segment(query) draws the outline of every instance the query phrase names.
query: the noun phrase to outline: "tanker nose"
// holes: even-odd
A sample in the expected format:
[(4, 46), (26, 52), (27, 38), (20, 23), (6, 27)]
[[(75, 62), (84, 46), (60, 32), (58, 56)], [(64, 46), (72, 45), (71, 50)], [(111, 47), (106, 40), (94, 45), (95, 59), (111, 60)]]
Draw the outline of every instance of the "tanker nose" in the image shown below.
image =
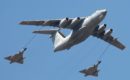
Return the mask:
[(106, 17), (107, 11), (106, 9), (100, 9), (102, 10), (97, 10), (97, 13), (95, 13), (99, 16), (97, 17), (102, 20), (103, 18), (104, 20), (105, 15)]
[(99, 11), (104, 15), (106, 15), (107, 11), (106, 9), (103, 9)]

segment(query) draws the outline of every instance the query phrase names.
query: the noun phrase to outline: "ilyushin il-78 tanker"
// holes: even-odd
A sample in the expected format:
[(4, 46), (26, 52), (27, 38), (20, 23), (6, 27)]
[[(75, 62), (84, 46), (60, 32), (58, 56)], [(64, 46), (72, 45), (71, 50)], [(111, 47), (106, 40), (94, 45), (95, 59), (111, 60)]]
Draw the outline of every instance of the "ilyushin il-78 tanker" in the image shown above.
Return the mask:
[[(105, 9), (101, 9), (103, 10), (97, 10), (89, 16), (85, 17), (68, 18), (60, 19), (44, 20), (28, 21), (23, 21), (19, 23), (22, 25), (27, 25), (44, 26), (51, 26), (56, 27), (55, 29), (43, 30), (32, 31), (34, 32), (32, 33), (42, 34), (46, 34), (51, 35), (52, 40), (54, 45), (54, 52), (63, 50), (68, 49), (72, 48), (71, 47), (84, 41), (90, 36), (93, 36), (103, 40), (103, 41), (107, 42), (112, 45), (122, 50), (125, 49), (125, 46), (119, 41), (111, 35), (113, 31), (113, 29), (110, 29), (106, 30), (105, 27), (106, 29), (106, 24), (99, 25), (101, 22), (105, 17), (107, 13), (107, 10)], [(71, 30), (70, 35), (69, 33), (66, 37), (60, 30), (61, 29), (69, 29)]]

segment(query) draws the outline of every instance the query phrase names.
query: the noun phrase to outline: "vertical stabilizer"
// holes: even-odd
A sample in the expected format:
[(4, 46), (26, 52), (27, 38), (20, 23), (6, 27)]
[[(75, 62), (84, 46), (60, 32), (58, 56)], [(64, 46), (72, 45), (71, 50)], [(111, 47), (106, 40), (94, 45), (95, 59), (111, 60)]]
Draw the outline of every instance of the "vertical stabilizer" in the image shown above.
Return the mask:
[(48, 30), (45, 30), (33, 31), (33, 33), (43, 34), (47, 34), (51, 35), (50, 38), (52, 38), (52, 41), (54, 45), (54, 49), (55, 48), (63, 41), (65, 37), (62, 33), (57, 30), (59, 29), (52, 29)]

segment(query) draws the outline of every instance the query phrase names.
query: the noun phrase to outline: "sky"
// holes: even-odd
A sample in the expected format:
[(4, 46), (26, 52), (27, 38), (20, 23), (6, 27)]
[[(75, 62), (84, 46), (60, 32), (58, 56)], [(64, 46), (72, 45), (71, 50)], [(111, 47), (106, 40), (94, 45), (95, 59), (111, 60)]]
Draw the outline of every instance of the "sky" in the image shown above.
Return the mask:
[[(1, 27), (0, 32), (0, 80), (130, 80), (129, 74), (130, 70), (130, 46), (129, 25), (130, 11), (129, 6), (130, 0), (0, 0), (0, 23)], [(19, 64), (15, 63), (10, 65), (9, 62), (4, 59), (4, 57), (14, 54), (23, 48), (27, 43), (34, 35), (31, 31), (37, 30), (42, 27), (32, 26), (25, 26), (19, 25), (19, 22), (25, 20), (41, 20), (56, 19), (68, 17), (72, 18), (76, 17), (89, 16), (98, 9), (107, 9), (108, 12), (105, 18), (100, 24), (107, 23), (107, 29), (111, 28), (114, 30), (112, 35), (118, 38), (126, 47), (126, 49), (122, 51), (112, 46), (109, 47), (105, 53), (102, 58), (102, 62), (99, 67), (100, 71), (98, 77), (93, 77), (89, 76), (85, 78), (83, 74), (79, 73), (80, 70), (87, 68), (97, 63), (98, 60), (100, 60), (99, 57), (103, 52), (108, 45), (107, 43), (99, 39), (92, 37), (90, 37), (82, 43), (77, 45), (73, 47), (69, 50), (66, 50), (54, 53), (53, 50), (53, 44), (47, 35), (37, 35), (29, 45), (27, 50), (24, 55), (25, 59), (24, 64)], [(42, 28), (45, 29), (47, 28)]]

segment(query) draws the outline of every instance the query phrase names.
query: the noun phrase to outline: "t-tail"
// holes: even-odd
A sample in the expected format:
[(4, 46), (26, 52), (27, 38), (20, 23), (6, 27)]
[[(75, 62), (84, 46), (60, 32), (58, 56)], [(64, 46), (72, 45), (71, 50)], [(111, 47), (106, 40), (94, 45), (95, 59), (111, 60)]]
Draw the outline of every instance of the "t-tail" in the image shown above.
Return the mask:
[(51, 29), (49, 30), (45, 30), (33, 31), (33, 33), (43, 34), (47, 34), (51, 36), (50, 37), (52, 40), (54, 47), (54, 51), (58, 51), (57, 48), (63, 41), (65, 37), (59, 30), (60, 29)]

